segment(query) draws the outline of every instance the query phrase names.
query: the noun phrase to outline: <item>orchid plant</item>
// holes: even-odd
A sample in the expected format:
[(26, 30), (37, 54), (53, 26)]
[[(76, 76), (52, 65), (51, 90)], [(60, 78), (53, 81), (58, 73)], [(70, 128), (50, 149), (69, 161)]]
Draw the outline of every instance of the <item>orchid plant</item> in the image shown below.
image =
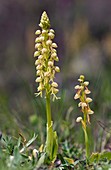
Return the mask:
[(78, 107), (80, 107), (83, 114), (83, 118), (81, 117), (77, 117), (76, 122), (81, 122), (85, 137), (86, 154), (86, 156), (87, 160), (88, 159), (90, 155), (89, 146), (89, 141), (87, 129), (88, 124), (90, 124), (90, 115), (92, 115), (94, 113), (93, 110), (92, 111), (89, 104), (92, 102), (92, 99), (89, 97), (86, 96), (88, 95), (92, 92), (88, 89), (89, 82), (87, 81), (85, 81), (85, 79), (84, 75), (80, 75), (79, 79), (78, 80), (80, 84), (75, 86), (75, 88), (77, 91), (74, 97), (75, 101), (77, 99), (81, 100), (80, 101), (78, 105)]
[(58, 98), (56, 95), (59, 91), (57, 82), (54, 81), (56, 72), (60, 72), (60, 68), (57, 66), (55, 66), (55, 61), (59, 61), (59, 59), (57, 55), (57, 45), (53, 40), (55, 36), (55, 32), (54, 30), (50, 28), (50, 21), (48, 17), (46, 12), (44, 11), (41, 17), (40, 24), (39, 23), (40, 29), (41, 30), (38, 30), (34, 33), (38, 36), (37, 37), (35, 40), (35, 46), (36, 52), (35, 50), (34, 56), (36, 59), (35, 63), (36, 69), (36, 75), (37, 77), (35, 81), (38, 83), (37, 91), (36, 96), (45, 97), (46, 101), (46, 105), (47, 121), (47, 136), (45, 150), (49, 160), (53, 162), (56, 158), (58, 149), (58, 140), (56, 131), (53, 130), (53, 124), (51, 112), (51, 98), (54, 102), (55, 99), (59, 99)]

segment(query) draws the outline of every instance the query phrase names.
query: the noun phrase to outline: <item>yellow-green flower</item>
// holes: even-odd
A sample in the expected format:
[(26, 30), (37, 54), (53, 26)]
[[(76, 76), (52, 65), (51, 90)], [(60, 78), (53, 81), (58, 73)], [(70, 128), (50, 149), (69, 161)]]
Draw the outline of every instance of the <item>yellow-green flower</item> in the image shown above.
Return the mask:
[(84, 75), (81, 75), (78, 80), (80, 83), (80, 84), (75, 86), (75, 88), (77, 91), (74, 97), (75, 100), (78, 99), (80, 100), (80, 104), (79, 102), (78, 107), (81, 107), (81, 112), (82, 110), (83, 114), (86, 114), (88, 124), (89, 122), (90, 124), (90, 120), (89, 115), (93, 114), (94, 113), (90, 108), (89, 103), (93, 102), (91, 101), (93, 100), (89, 97), (86, 96), (88, 95), (92, 92), (88, 89), (89, 82), (87, 81), (85, 81), (85, 79)]
[[(60, 72), (60, 68), (57, 66), (55, 66), (55, 61), (59, 61), (59, 59), (57, 55), (57, 50), (56, 52), (57, 45), (53, 40), (55, 36), (55, 34), (54, 30), (50, 28), (50, 22), (48, 17), (46, 13), (47, 12), (43, 12), (39, 25), (41, 29), (36, 31), (35, 33), (37, 36), (37, 38), (35, 40), (35, 48), (36, 50), (34, 54), (34, 57), (36, 57), (35, 65), (36, 67), (36, 73), (37, 79), (36, 77), (36, 82), (40, 84), (38, 84), (37, 92), (36, 94), (41, 96), (42, 97), (44, 91), (46, 97), (46, 93), (50, 93), (53, 97), (53, 99), (57, 98), (56, 94), (57, 94), (59, 90), (58, 89), (58, 85), (55, 81), (55, 76), (56, 72)], [(56, 83), (56, 85), (54, 84)]]

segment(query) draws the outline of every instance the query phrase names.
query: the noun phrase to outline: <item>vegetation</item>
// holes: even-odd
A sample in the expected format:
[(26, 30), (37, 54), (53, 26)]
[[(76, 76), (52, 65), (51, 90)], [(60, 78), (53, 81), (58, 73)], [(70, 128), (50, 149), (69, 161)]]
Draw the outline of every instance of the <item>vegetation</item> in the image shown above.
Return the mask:
[[(36, 98), (32, 98), (34, 107), (40, 111), (42, 116), (46, 111), (46, 117), (37, 117), (38, 115), (34, 114), (28, 118), (30, 123), (29, 128), (28, 135), (25, 135), (21, 132), (18, 133), (18, 137), (16, 137), (11, 134), (7, 135), (4, 133), (0, 133), (0, 169), (3, 170), (7, 169), (11, 170), (15, 169), (32, 170), (42, 169), (67, 170), (71, 169), (84, 170), (111, 170), (111, 152), (107, 150), (97, 151), (97, 152), (93, 149), (96, 145), (94, 141), (93, 132), (93, 127), (89, 116), (95, 113), (90, 107), (90, 103), (93, 101), (90, 97), (86, 97), (92, 92), (88, 89), (89, 81), (85, 81), (85, 76), (81, 74), (78, 80), (80, 84), (75, 86), (76, 93), (75, 91), (74, 99), (79, 99), (80, 101), (78, 105), (81, 109), (82, 115), (76, 118), (76, 122), (80, 122), (84, 133), (84, 138), (81, 130), (75, 122), (72, 115), (73, 111), (73, 105), (74, 101), (71, 100), (70, 107), (67, 107), (67, 103), (65, 101), (65, 94), (61, 92), (61, 98), (56, 96), (59, 91), (58, 84), (55, 80), (55, 72), (60, 72), (60, 68), (56, 64), (59, 60), (57, 53), (57, 44), (53, 42), (55, 34), (54, 30), (50, 28), (50, 21), (46, 13), (47, 12), (43, 12), (40, 22), (40, 30), (38, 30), (34, 33), (38, 36), (35, 41), (35, 48), (36, 50), (34, 54), (35, 59), (37, 89)], [(52, 121), (52, 111), (57, 112), (54, 116), (54, 121)], [(32, 137), (31, 124), (35, 129)], [(66, 112), (66, 117), (63, 116), (63, 112)], [(100, 122), (99, 123), (104, 129), (104, 125)], [(47, 125), (44, 129), (46, 122), (44, 118), (47, 120)], [(75, 127), (77, 127), (77, 133), (74, 131)], [(8, 109), (2, 108), (8, 113)], [(109, 139), (110, 135), (106, 137)], [(77, 110), (78, 113), (78, 107)]]

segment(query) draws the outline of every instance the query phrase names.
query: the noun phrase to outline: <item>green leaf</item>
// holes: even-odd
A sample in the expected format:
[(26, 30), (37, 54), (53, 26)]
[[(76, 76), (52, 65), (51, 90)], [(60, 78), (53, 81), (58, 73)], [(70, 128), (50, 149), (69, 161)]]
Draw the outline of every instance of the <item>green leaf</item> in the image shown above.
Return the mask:
[(22, 159), (22, 157), (20, 153), (19, 154), (19, 149), (16, 145), (14, 148), (14, 153), (13, 154), (14, 158), (14, 162), (15, 164), (19, 164)]
[(97, 162), (103, 159), (111, 160), (111, 152), (105, 152), (107, 151), (100, 153), (93, 153), (90, 158), (89, 161), (91, 163), (95, 162), (93, 161)]
[(64, 157), (65, 160), (70, 164), (74, 164), (74, 160), (72, 158)]
[(38, 161), (36, 168), (38, 169), (44, 162), (45, 158), (45, 152), (40, 158)]
[(100, 158), (100, 153), (96, 152), (98, 153), (92, 153), (92, 154), (89, 159), (89, 162), (92, 163), (95, 161), (98, 162)]
[(20, 147), (21, 143), (21, 137), (19, 137), (17, 144), (18, 147)]
[(53, 134), (53, 149), (52, 153), (53, 157), (53, 160), (55, 160), (57, 156), (58, 146), (58, 140), (56, 131), (54, 131)]
[(35, 133), (31, 140), (29, 140), (26, 144), (20, 151), (20, 153), (21, 153), (33, 143), (36, 139), (38, 135), (35, 135)]
[(47, 126), (47, 133), (46, 148), (46, 152), (49, 158), (52, 162), (54, 162), (57, 156), (58, 146), (58, 142), (57, 135), (56, 131), (53, 131), (53, 126), (52, 128), (53, 123), (54, 122), (52, 122), (50, 127)]
[(111, 152), (104, 152), (100, 154), (100, 158), (102, 159), (106, 159), (111, 160)]

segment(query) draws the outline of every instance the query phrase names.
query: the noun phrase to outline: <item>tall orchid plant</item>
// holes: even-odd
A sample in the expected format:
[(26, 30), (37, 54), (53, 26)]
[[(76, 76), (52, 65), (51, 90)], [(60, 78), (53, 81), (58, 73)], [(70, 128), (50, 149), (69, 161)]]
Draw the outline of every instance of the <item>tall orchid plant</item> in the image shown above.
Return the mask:
[(55, 95), (58, 93), (58, 85), (55, 81), (55, 74), (56, 72), (60, 72), (60, 68), (57, 66), (55, 66), (55, 61), (59, 61), (59, 59), (57, 55), (57, 45), (53, 40), (55, 36), (55, 32), (54, 30), (50, 28), (50, 21), (48, 17), (46, 12), (44, 11), (41, 17), (40, 23), (39, 26), (40, 26), (40, 30), (38, 30), (34, 33), (38, 36), (37, 37), (35, 40), (35, 46), (36, 52), (35, 50), (34, 56), (36, 59), (35, 63), (36, 69), (36, 75), (37, 77), (35, 81), (38, 83), (37, 91), (36, 96), (45, 97), (46, 101), (46, 105), (47, 123), (47, 134), (46, 145), (45, 150), (48, 157), (52, 162), (56, 159), (58, 147), (58, 140), (56, 131), (53, 130), (53, 124), (51, 112), (51, 99), (55, 100), (59, 98)]

